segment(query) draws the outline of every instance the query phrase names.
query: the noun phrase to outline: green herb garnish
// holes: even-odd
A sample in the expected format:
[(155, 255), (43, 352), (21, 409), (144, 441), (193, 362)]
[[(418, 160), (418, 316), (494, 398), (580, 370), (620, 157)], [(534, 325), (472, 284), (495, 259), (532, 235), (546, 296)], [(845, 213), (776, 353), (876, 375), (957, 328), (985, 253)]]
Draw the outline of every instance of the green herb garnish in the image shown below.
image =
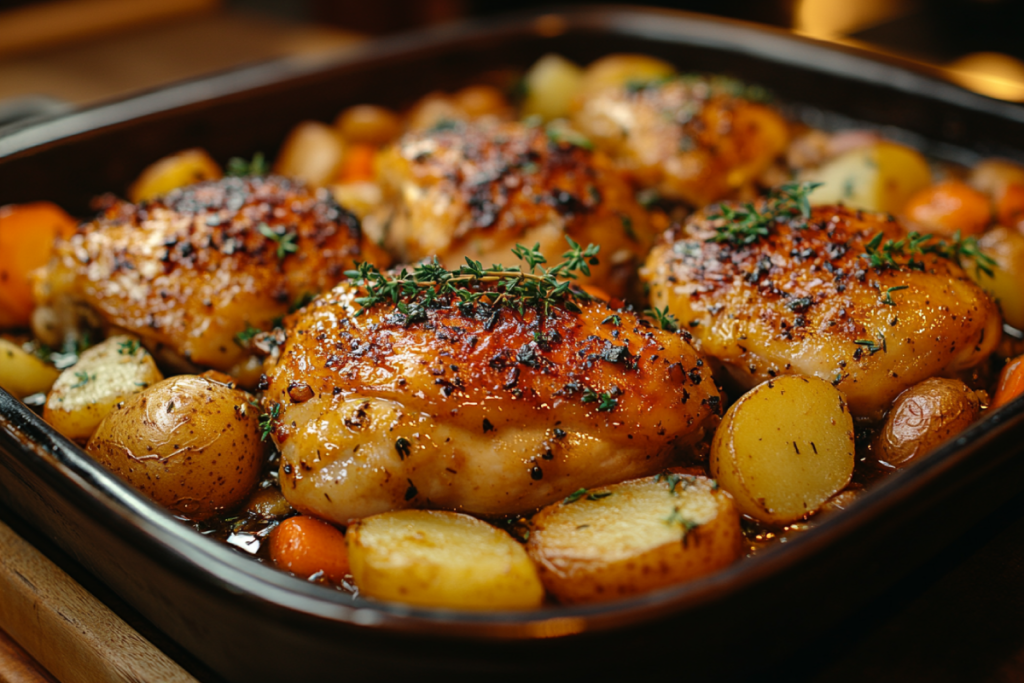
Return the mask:
[(275, 422), (279, 419), (280, 415), (281, 406), (278, 402), (273, 402), (269, 411), (265, 411), (261, 413), (258, 420), (258, 424), (260, 432), (260, 441), (262, 442), (267, 440), (274, 430)]
[(246, 322), (246, 328), (242, 331), (234, 335), (234, 339), (237, 344), (242, 347), (247, 347), (253, 338), (257, 335), (261, 333), (260, 329), (254, 327), (250, 324)]
[(405, 269), (396, 275), (385, 275), (370, 263), (358, 263), (357, 270), (347, 271), (346, 275), (355, 285), (365, 289), (368, 295), (354, 299), (360, 306), (357, 316), (378, 304), (389, 302), (404, 316), (406, 325), (426, 319), (426, 310), (442, 295), (456, 296), (462, 305), (482, 302), (497, 307), (508, 307), (522, 314), (528, 308), (542, 309), (546, 315), (555, 304), (574, 312), (581, 310), (575, 301), (592, 300), (591, 295), (558, 278), (576, 279), (578, 274), (590, 276), (590, 265), (597, 265), (598, 245), (589, 245), (584, 248), (567, 236), (571, 249), (563, 254), (563, 261), (549, 269), (542, 267), (546, 260), (539, 250), (539, 243), (530, 250), (518, 244), (512, 251), (528, 268), (493, 265), (485, 269), (480, 262), (466, 258), (466, 265), (450, 271), (434, 260), (416, 266), (411, 273)]
[(746, 202), (737, 207), (727, 204), (722, 204), (718, 206), (719, 213), (707, 216), (712, 220), (724, 219), (725, 224), (715, 228), (716, 233), (706, 241), (719, 243), (728, 242), (737, 245), (748, 245), (769, 234), (770, 229), (776, 222), (801, 216), (806, 220), (811, 214), (808, 196), (821, 183), (801, 182), (785, 184), (769, 190), (760, 209), (752, 203)]
[(227, 175), (236, 177), (255, 176), (259, 177), (268, 175), (270, 171), (269, 164), (262, 152), (256, 152), (250, 162), (240, 157), (232, 157), (228, 162), (226, 171)]
[(679, 326), (677, 318), (669, 312), (667, 304), (662, 310), (656, 308), (646, 309), (643, 313), (653, 318), (658, 322), (662, 329), (670, 332), (674, 332), (678, 330)]
[(131, 339), (119, 343), (118, 348), (118, 353), (121, 355), (126, 355), (133, 356), (140, 348), (140, 342), (136, 339)]
[(925, 265), (915, 257), (930, 253), (954, 261), (963, 268), (965, 259), (973, 260), (977, 275), (984, 273), (992, 278), (994, 268), (997, 264), (995, 260), (981, 252), (975, 237), (963, 237), (960, 231), (956, 232), (950, 242), (930, 234), (921, 234), (913, 230), (900, 240), (884, 239), (884, 233), (877, 233), (865, 246), (865, 257), (871, 267), (879, 270), (888, 268), (897, 269), (901, 264), (900, 259), (907, 258), (906, 266), (921, 271)]
[(901, 286), (888, 287), (881, 299), (881, 302), (886, 305), (893, 306), (895, 305), (895, 301), (891, 297), (892, 292), (908, 289), (910, 286), (903, 285)]
[(97, 378), (95, 374), (90, 374), (84, 371), (76, 371), (74, 374), (78, 381), (69, 388), (75, 389), (83, 387), (91, 381), (93, 381)]
[(258, 230), (263, 236), (277, 244), (276, 253), (278, 259), (283, 260), (287, 254), (297, 252), (298, 248), (296, 242), (298, 235), (293, 232), (278, 232), (271, 228), (265, 223), (258, 224)]

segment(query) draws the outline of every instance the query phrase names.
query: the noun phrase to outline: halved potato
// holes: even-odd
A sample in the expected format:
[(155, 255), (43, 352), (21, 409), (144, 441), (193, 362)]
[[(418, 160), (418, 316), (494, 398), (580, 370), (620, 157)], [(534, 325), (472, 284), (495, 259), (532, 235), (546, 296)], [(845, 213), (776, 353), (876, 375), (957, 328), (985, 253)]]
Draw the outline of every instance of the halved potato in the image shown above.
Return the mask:
[(9, 340), (0, 338), (0, 386), (18, 399), (22, 399), (32, 394), (48, 391), (60, 374), (58, 370)]
[(542, 510), (532, 520), (527, 550), (537, 564), (546, 590), (563, 603), (597, 602), (650, 591), (706, 575), (737, 560), (742, 552), (742, 534), (736, 509), (731, 496), (720, 489), (715, 481), (699, 476), (669, 473), (574, 494)]
[(814, 377), (785, 376), (762, 383), (739, 398), (728, 410), (714, 436), (710, 458), (710, 469), (723, 488), (734, 496), (740, 512), (768, 523), (781, 525), (801, 519), (845, 487), (852, 475), (855, 450), (853, 420), (844, 396), (828, 382)]
[(304, 121), (295, 126), (289, 134), (284, 143), (274, 166), (274, 172), (280, 175), (298, 179), (312, 186), (322, 186), (333, 180), (343, 160), (344, 145), (336, 129), (326, 124), (315, 121)]
[(556, 54), (549, 54), (540, 58), (524, 76), (525, 97), (522, 104), (521, 113), (523, 117), (538, 115), (547, 120), (568, 116), (572, 102), (582, 81), (583, 71), (578, 65)]
[(650, 81), (668, 77), (676, 73), (675, 67), (669, 63), (651, 56), (636, 54), (612, 54), (595, 60), (584, 71), (582, 81), (579, 86), (578, 95), (582, 98), (609, 87), (619, 87), (631, 82), (639, 82)]
[(348, 527), (346, 535), (351, 572), (360, 594), (380, 600), (401, 602), (415, 605), (459, 609), (523, 609), (540, 606), (544, 594), (536, 569), (521, 545), (507, 533), (471, 516), (452, 512), (416, 510), (404, 510), (380, 514), (363, 519)]
[(162, 380), (163, 376), (152, 357), (136, 337), (118, 334), (84, 351), (76, 363), (62, 372), (54, 384), (47, 398), (43, 415), (44, 419), (62, 434), (70, 439), (83, 443), (91, 437), (100, 423), (118, 403)]
[(167, 193), (174, 189), (206, 180), (215, 180), (222, 177), (222, 169), (202, 148), (191, 148), (162, 158), (146, 167), (128, 190), (128, 198), (134, 203), (150, 200)]
[(1024, 235), (1009, 227), (997, 226), (980, 237), (978, 242), (983, 252), (995, 260), (996, 266), (992, 268), (992, 276), (970, 266), (967, 270), (974, 280), (998, 302), (1005, 321), (1018, 329), (1024, 329)]
[(901, 212), (910, 196), (931, 184), (931, 171), (925, 158), (917, 150), (889, 141), (879, 141), (873, 144), (853, 149), (836, 157), (819, 168), (802, 173), (800, 179), (824, 183), (809, 196), (811, 204), (843, 204), (853, 208), (897, 214)]

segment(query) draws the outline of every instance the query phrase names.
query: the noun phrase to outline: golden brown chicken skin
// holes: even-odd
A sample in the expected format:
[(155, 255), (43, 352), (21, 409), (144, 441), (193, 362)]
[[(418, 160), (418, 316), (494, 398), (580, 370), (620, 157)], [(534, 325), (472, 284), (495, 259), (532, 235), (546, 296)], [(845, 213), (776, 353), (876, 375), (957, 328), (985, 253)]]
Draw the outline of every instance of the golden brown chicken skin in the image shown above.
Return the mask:
[(485, 515), (513, 514), (541, 507), (577, 490), (656, 472), (671, 463), (678, 450), (701, 438), (705, 421), (722, 410), (719, 394), (705, 363), (683, 336), (652, 328), (627, 309), (615, 312), (599, 301), (584, 303), (580, 314), (556, 305), (547, 315), (478, 303), (463, 308), (443, 298), (413, 324), (385, 302), (356, 317), (355, 289), (341, 285), (287, 321), (287, 336), (276, 360), (268, 361), (267, 411), (280, 414), (273, 435), (282, 453), (280, 476), (282, 492), (296, 508), (339, 523), (398, 508), (443, 508)]
[(493, 122), (457, 123), (407, 135), (381, 154), (378, 171), (393, 212), (385, 243), (407, 263), (435, 256), (448, 268), (459, 267), (467, 257), (484, 263), (513, 264), (511, 250), (517, 243), (532, 247), (537, 243), (550, 264), (558, 261), (566, 247), (565, 235), (582, 244), (600, 244), (603, 261), (584, 282), (599, 286), (612, 296), (622, 296), (655, 237), (646, 212), (636, 203), (633, 189), (603, 153), (590, 151), (588, 141), (571, 131), (528, 126), (518, 122)]
[(363, 239), (357, 219), (337, 205), (326, 191), (315, 192), (282, 177), (229, 178), (187, 186), (152, 202), (137, 205), (115, 200), (95, 219), (81, 225), (72, 237), (57, 242), (49, 265), (35, 273), (34, 291), (37, 306), (32, 325), (39, 339), (56, 346), (88, 327), (127, 330), (138, 335), (160, 358), (181, 368), (206, 367), (232, 373), (245, 383), (258, 378), (260, 362), (246, 345), (246, 331), (265, 330), (303, 299), (331, 288), (356, 261), (385, 262), (381, 251)]
[(572, 118), (573, 124), (603, 150), (641, 186), (656, 189), (663, 197), (699, 207), (734, 196), (742, 189), (749, 189), (757, 178), (782, 154), (788, 144), (789, 132), (785, 120), (773, 108), (734, 95), (714, 80), (691, 76), (676, 76), (669, 78), (605, 88), (587, 95), (578, 104)]
[(878, 420), (902, 390), (931, 376), (953, 374), (984, 362), (999, 342), (1002, 322), (997, 307), (957, 263), (936, 253), (912, 253), (910, 248), (878, 267), (873, 266), (867, 251), (883, 255), (887, 246), (907, 237), (901, 225), (890, 217), (833, 206), (814, 207), (809, 220), (775, 223), (769, 234), (748, 245), (708, 241), (723, 220), (709, 220), (706, 214), (693, 217), (680, 234), (652, 251), (644, 271), (654, 306), (666, 306), (700, 341), (703, 352), (721, 361), (738, 383), (747, 388), (781, 374), (813, 375), (830, 381), (846, 394), (853, 415)]

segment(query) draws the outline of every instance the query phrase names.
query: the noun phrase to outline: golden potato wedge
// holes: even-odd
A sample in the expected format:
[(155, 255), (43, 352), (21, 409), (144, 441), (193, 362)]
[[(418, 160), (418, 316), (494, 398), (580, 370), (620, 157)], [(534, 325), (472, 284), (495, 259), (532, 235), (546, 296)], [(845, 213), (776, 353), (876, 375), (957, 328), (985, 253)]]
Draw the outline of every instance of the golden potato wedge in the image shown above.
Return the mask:
[(997, 226), (980, 237), (978, 241), (983, 253), (994, 259), (996, 263), (991, 276), (974, 268), (968, 268), (968, 272), (981, 288), (989, 293), (998, 303), (1003, 314), (1005, 322), (1019, 329), (1024, 329), (1024, 235), (1009, 227)]
[(192, 148), (164, 157), (146, 167), (128, 190), (128, 198), (134, 203), (150, 200), (167, 193), (174, 189), (206, 180), (215, 180), (221, 178), (223, 174), (219, 165), (202, 148)]
[(6, 339), (0, 338), (0, 386), (18, 399), (22, 399), (29, 395), (48, 391), (60, 374), (55, 368), (34, 355), (25, 351), (18, 345)]
[(537, 564), (545, 589), (564, 604), (602, 601), (642, 593), (694, 579), (731, 564), (742, 555), (742, 536), (738, 514), (731, 496), (706, 477), (682, 474), (665, 474), (587, 491), (580, 490), (563, 501), (547, 507), (532, 518), (527, 550)]
[(911, 148), (888, 141), (879, 141), (873, 144), (853, 149), (834, 158), (819, 168), (801, 173), (801, 179), (823, 183), (808, 197), (813, 205), (830, 204), (843, 204), (854, 208), (896, 214), (900, 213), (911, 195), (931, 184), (931, 171), (923, 155)]
[(549, 54), (540, 58), (525, 75), (523, 81), (525, 96), (521, 106), (522, 117), (539, 116), (547, 120), (568, 116), (572, 102), (583, 79), (583, 70), (574, 63), (556, 54)]
[(44, 419), (67, 438), (83, 443), (91, 437), (100, 423), (116, 404), (162, 380), (163, 376), (152, 357), (135, 336), (119, 335), (109, 338), (83, 352), (76, 363), (62, 372), (47, 396), (43, 414)]
[(459, 609), (524, 609), (540, 606), (544, 593), (536, 569), (522, 546), (507, 533), (471, 516), (452, 512), (416, 510), (404, 510), (371, 516), (349, 526), (346, 536), (351, 572), (360, 594), (380, 600), (400, 602), (423, 606)]
[(853, 420), (844, 396), (828, 382), (814, 377), (784, 376), (762, 383), (739, 398), (729, 409), (715, 433), (710, 453), (710, 469), (723, 488), (734, 496), (740, 512), (767, 523), (781, 525), (802, 519), (847, 485), (853, 472), (855, 450)]
[(203, 377), (182, 375), (164, 380), (116, 405), (99, 426), (87, 445), (86, 451), (105, 467), (120, 476), (139, 491), (175, 514), (199, 521), (234, 507), (246, 499), (258, 482), (264, 459), (264, 450), (259, 431), (259, 410), (249, 403), (253, 398), (244, 392)]
[(980, 416), (980, 401), (976, 393), (959, 380), (940, 378), (929, 378), (907, 389), (896, 398), (884, 424), (874, 441), (876, 457), (882, 462), (897, 467), (903, 466), (925, 455), (972, 424)]
[(333, 180), (343, 160), (344, 148), (341, 138), (333, 127), (317, 121), (304, 121), (294, 127), (284, 142), (274, 166), (274, 172), (280, 175), (298, 179), (312, 186), (322, 186)]

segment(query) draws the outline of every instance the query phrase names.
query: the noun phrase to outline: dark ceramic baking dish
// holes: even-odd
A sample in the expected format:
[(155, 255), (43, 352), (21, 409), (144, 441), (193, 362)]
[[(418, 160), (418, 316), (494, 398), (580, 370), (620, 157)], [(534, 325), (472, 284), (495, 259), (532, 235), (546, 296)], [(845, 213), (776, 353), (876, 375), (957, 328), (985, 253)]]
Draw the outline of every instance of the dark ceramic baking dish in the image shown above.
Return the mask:
[[(233, 681), (316, 680), (345, 675), (360, 680), (483, 674), (493, 677), (564, 678), (580, 674), (679, 672), (676, 652), (702, 653), (687, 658), (686, 672), (727, 668), (740, 647), (747, 659), (781, 652), (811, 629), (819, 631), (908, 572), (1023, 487), (1024, 399), (996, 411), (916, 466), (882, 480), (845, 512), (823, 519), (813, 529), (703, 580), (617, 603), (516, 613), (467, 613), (371, 603), (290, 577), (192, 531), (110, 475), (18, 402), (0, 390), (0, 501), (50, 539), (172, 639), (224, 678)], [(767, 86), (817, 126), (845, 116), (911, 140), (932, 156), (969, 162), (981, 153), (1022, 157), (1024, 109), (967, 92), (920, 67), (751, 25), (676, 12), (597, 7), (457, 26), (374, 43), (315, 62), (278, 61), (174, 86), (43, 122), (0, 137), (0, 204), (48, 198), (83, 216), (92, 197), (109, 190), (122, 192), (141, 169), (164, 154), (198, 145), (219, 159), (278, 148), (289, 128), (301, 119), (329, 120), (346, 105), (367, 101), (401, 107), (432, 89), (452, 89), (472, 82), (489, 69), (524, 68), (549, 51), (584, 63), (610, 52), (634, 51), (661, 56), (683, 69), (724, 73)]]

